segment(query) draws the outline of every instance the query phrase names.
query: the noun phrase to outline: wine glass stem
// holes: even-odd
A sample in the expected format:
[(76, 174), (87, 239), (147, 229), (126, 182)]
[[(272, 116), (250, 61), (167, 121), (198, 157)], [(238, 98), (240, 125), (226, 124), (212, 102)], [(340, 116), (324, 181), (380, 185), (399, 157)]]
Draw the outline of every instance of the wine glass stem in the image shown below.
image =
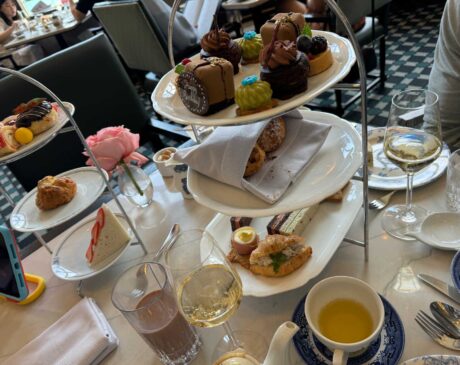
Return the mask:
[(412, 215), (412, 200), (413, 182), (413, 178), (414, 174), (412, 172), (408, 172), (410, 173), (407, 173), (407, 180), (406, 199), (406, 214), (404, 215), (408, 216)]
[(223, 323), (223, 326), (226, 333), (232, 343), (232, 344), (235, 349), (243, 347), (241, 345), (235, 336), (233, 331), (228, 321)]

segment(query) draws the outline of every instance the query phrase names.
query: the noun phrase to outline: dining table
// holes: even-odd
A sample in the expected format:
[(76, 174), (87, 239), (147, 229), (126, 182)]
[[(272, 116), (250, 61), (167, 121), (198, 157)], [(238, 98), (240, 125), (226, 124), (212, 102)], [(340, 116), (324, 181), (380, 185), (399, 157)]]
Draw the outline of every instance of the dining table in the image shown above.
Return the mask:
[[(447, 282), (451, 282), (449, 270), (454, 252), (435, 249), (418, 241), (402, 241), (389, 236), (381, 227), (382, 211), (370, 211), (369, 258), (366, 262), (363, 248), (346, 242), (341, 244), (323, 271), (316, 277), (309, 278), (307, 284), (290, 291), (271, 296), (261, 297), (244, 296), (238, 309), (229, 321), (234, 330), (249, 330), (257, 332), (269, 342), (277, 327), (284, 322), (291, 320), (295, 308), (313, 285), (323, 279), (332, 276), (352, 276), (365, 281), (390, 302), (400, 316), (405, 332), (404, 350), (400, 361), (427, 354), (457, 354), (440, 346), (424, 333), (414, 320), (416, 313), (420, 310), (429, 311), (430, 302), (440, 300), (455, 305), (451, 300), (443, 296), (417, 279), (419, 273), (429, 274)], [(111, 302), (111, 291), (118, 276), (129, 267), (139, 262), (151, 260), (174, 223), (179, 223), (182, 229), (205, 228), (217, 213), (210, 209), (200, 205), (194, 199), (184, 199), (181, 193), (175, 190), (172, 178), (163, 178), (156, 170), (150, 175), (154, 186), (154, 202), (144, 210), (131, 205), (125, 197), (120, 195), (121, 202), (134, 221), (147, 214), (154, 227), (136, 226), (149, 252), (145, 257), (140, 245), (131, 245), (114, 265), (97, 275), (83, 281), (81, 294), (94, 298), (119, 338), (119, 346), (103, 360), (103, 364), (140, 364), (158, 365), (162, 363)], [(51, 256), (43, 247), (23, 259), (23, 271), (44, 277), (46, 281), (46, 291), (34, 302), (27, 305), (18, 305), (0, 300), (0, 363), (37, 336), (56, 321), (80, 300), (76, 281), (65, 281), (54, 276), (51, 267)], [(435, 181), (414, 190), (414, 202), (433, 212), (446, 211), (445, 194), (445, 175)], [(212, 364), (212, 355), (217, 342), (224, 334), (224, 329), (220, 327), (197, 329), (203, 345), (193, 364)], [(364, 214), (361, 208), (350, 228), (347, 237), (362, 240)], [(288, 351), (289, 364), (304, 364), (291, 341)], [(66, 235), (65, 231), (49, 242), (50, 249), (56, 249)], [(404, 203), (405, 193), (402, 189), (393, 196), (391, 203)], [(386, 192), (370, 190), (370, 199), (382, 196)], [(116, 206), (112, 200), (109, 204), (116, 211)]]
[[(60, 25), (56, 26), (51, 23), (46, 27), (41, 24), (37, 24), (34, 29), (25, 29), (21, 36), (17, 36), (12, 39), (8, 42), (3, 45), (7, 49), (11, 49), (16, 48), (23, 45), (32, 43), (46, 38), (55, 37), (61, 49), (67, 48), (68, 45), (63, 36), (63, 34), (72, 30), (78, 27), (81, 22), (76, 21), (70, 13), (65, 17), (63, 18)], [(88, 16), (82, 21), (84, 22), (91, 16)]]

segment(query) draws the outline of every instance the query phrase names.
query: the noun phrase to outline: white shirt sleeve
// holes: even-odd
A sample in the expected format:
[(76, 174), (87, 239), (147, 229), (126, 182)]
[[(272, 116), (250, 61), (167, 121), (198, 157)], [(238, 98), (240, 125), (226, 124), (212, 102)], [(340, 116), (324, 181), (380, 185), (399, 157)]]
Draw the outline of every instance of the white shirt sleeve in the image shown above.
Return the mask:
[(453, 148), (460, 148), (460, 0), (447, 0), (443, 15), (441, 20), (439, 36), (435, 51), (433, 67), (430, 76), (428, 88), (438, 94), (440, 106), (443, 135), (443, 139)]

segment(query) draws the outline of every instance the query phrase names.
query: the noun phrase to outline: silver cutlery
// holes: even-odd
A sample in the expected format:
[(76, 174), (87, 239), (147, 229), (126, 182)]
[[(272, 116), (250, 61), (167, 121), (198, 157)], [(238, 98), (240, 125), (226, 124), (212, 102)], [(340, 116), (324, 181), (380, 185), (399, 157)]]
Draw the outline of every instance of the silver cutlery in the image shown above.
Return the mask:
[(424, 331), (428, 335), (436, 342), (442, 346), (449, 349), (454, 350), (460, 351), (460, 340), (450, 337), (446, 331), (433, 319), (423, 311), (419, 311), (416, 316), (415, 320)]
[(389, 203), (391, 198), (394, 194), (397, 191), (393, 191), (377, 199), (375, 199), (369, 202), (369, 209), (374, 210), (381, 210), (386, 207)]
[[(157, 253), (153, 256), (152, 260), (157, 261), (160, 259), (164, 252), (168, 250), (174, 244), (177, 239), (178, 235), (180, 231), (180, 225), (176, 223), (172, 227), (166, 238)], [(131, 294), (136, 297), (144, 294), (148, 282), (146, 276), (148, 267), (145, 263), (144, 265), (140, 266), (136, 274), (136, 278), (137, 282), (136, 287)]]
[(430, 308), (431, 312), (437, 321), (450, 333), (456, 338), (460, 338), (460, 311), (449, 305), (449, 304), (438, 301), (430, 303)]
[(456, 302), (460, 304), (460, 294), (455, 287), (444, 282), (443, 281), (426, 274), (418, 274), (417, 277), (424, 282), (433, 288), (437, 290)]

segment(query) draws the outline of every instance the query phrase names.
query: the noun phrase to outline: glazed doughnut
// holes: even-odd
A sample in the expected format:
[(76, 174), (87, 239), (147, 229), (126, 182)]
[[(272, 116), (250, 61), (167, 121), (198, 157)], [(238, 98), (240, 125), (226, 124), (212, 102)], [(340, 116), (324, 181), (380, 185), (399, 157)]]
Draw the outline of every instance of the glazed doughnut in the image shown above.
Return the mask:
[(281, 116), (270, 121), (264, 129), (257, 142), (258, 145), (267, 153), (273, 152), (278, 149), (283, 142), (285, 138), (286, 134), (286, 125), (284, 120)]
[(244, 177), (248, 177), (256, 173), (263, 166), (265, 159), (265, 153), (263, 149), (257, 144), (256, 144), (251, 152), (249, 159), (247, 163), (246, 168), (244, 173)]

